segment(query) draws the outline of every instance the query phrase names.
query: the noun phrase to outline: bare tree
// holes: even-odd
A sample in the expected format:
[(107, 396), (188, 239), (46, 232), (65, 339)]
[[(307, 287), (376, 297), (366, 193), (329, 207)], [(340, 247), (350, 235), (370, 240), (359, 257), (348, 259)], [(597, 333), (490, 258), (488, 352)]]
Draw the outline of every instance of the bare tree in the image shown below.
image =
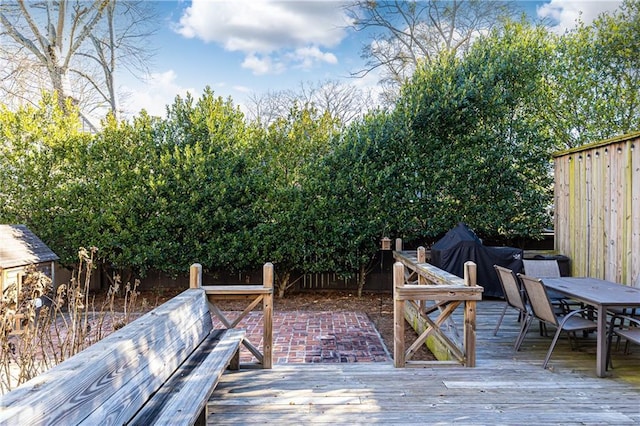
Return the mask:
[(360, 88), (353, 84), (349, 84), (335, 80), (326, 80), (316, 84), (308, 83), (300, 83), (300, 95), (305, 102), (313, 105), (320, 110), (328, 112), (333, 117), (346, 124), (363, 114), (375, 104), (371, 91)]
[(111, 0), (105, 10), (105, 14), (100, 26), (100, 31), (96, 31), (90, 34), (91, 46), (78, 54), (91, 60), (99, 72), (94, 74), (82, 74), (94, 91), (98, 93), (101, 100), (107, 102), (109, 110), (118, 117), (119, 112), (118, 93), (116, 82), (116, 72), (119, 66), (125, 67), (133, 76), (145, 76), (149, 74), (149, 65), (155, 50), (150, 44), (151, 37), (156, 31), (157, 14), (148, 1), (129, 1)]
[(247, 110), (247, 117), (251, 120), (258, 122), (262, 126), (267, 127), (280, 117), (286, 117), (291, 109), (295, 104), (301, 102), (299, 97), (293, 90), (280, 90), (278, 91), (268, 91), (264, 93), (254, 93), (250, 95), (246, 106)]
[(360, 77), (364, 76), (375, 70), (380, 71), (382, 85), (388, 101), (392, 101), (403, 82), (411, 76), (420, 62), (430, 63), (443, 51), (457, 53), (466, 51), (476, 36), (496, 25), (501, 19), (514, 13), (515, 9), (513, 3), (506, 1), (450, 0), (405, 1), (401, 0), (387, 1), (358, 0), (347, 6), (356, 30), (371, 34), (371, 41), (362, 48), (362, 56), (367, 60), (365, 68), (353, 75)]
[(39, 93), (42, 87), (46, 87), (49, 85), (47, 76), (42, 73), (38, 63), (34, 62), (33, 58), (24, 48), (8, 50), (6, 43), (0, 43), (0, 92), (3, 93), (2, 100), (4, 104), (11, 108), (15, 108), (24, 102), (34, 102), (36, 98), (30, 95)]
[(79, 105), (85, 119), (89, 122), (87, 115), (98, 108), (118, 114), (115, 74), (117, 65), (130, 64), (130, 69), (146, 71), (146, 64), (153, 51), (142, 43), (153, 31), (154, 12), (142, 2), (130, 2), (111, 0), (95, 0), (90, 2), (79, 0), (51, 0), (30, 2), (20, 0), (0, 3), (0, 63), (6, 65), (0, 75), (2, 89), (7, 97), (13, 98), (13, 102), (34, 102), (42, 89), (57, 92), (59, 101), (63, 109), (68, 99)]
[(375, 104), (370, 91), (362, 89), (351, 83), (346, 83), (335, 80), (326, 80), (316, 83), (301, 83), (298, 90), (289, 89), (250, 95), (247, 107), (249, 118), (257, 121), (262, 125), (267, 126), (278, 118), (287, 116), (290, 110), (295, 104), (312, 106), (321, 112), (327, 112), (334, 118), (345, 124), (362, 115)]

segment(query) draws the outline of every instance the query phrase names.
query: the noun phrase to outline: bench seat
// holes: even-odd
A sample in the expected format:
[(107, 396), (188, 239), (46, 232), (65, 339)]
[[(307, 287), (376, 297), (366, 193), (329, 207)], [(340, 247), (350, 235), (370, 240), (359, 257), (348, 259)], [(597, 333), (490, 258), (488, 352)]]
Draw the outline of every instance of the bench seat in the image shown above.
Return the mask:
[[(197, 380), (202, 371), (215, 370), (218, 376), (209, 380), (209, 386), (215, 387), (217, 380), (237, 352), (244, 337), (244, 330), (214, 331), (205, 291), (201, 289), (189, 289), (79, 353), (20, 386), (0, 398), (0, 424), (99, 424), (103, 425), (128, 423), (148, 404), (156, 398), (165, 397), (162, 388), (171, 389), (167, 384), (175, 377), (194, 374), (193, 379)], [(173, 398), (189, 399), (208, 398), (208, 388), (195, 391), (189, 386), (189, 376), (184, 384)], [(184, 406), (184, 412), (196, 408)]]
[(237, 329), (229, 330), (214, 330), (203, 342), (195, 353), (186, 361), (142, 408), (140, 412), (132, 419), (131, 424), (138, 425), (191, 425), (197, 422), (199, 417), (204, 414), (206, 404), (224, 371), (229, 367), (235, 369), (239, 368), (239, 347), (245, 335), (245, 331)]

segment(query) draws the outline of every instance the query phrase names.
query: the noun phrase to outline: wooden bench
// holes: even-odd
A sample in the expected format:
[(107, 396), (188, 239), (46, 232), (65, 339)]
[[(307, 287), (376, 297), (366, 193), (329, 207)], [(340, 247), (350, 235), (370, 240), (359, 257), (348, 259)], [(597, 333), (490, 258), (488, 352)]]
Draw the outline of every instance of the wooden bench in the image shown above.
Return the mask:
[(88, 348), (24, 384), (0, 398), (0, 424), (83, 424), (92, 425), (125, 424), (156, 425), (160, 424), (183, 425), (205, 422), (206, 417), (206, 403), (226, 368), (239, 368), (239, 349), (246, 332), (240, 329), (214, 330), (204, 289), (189, 289)]

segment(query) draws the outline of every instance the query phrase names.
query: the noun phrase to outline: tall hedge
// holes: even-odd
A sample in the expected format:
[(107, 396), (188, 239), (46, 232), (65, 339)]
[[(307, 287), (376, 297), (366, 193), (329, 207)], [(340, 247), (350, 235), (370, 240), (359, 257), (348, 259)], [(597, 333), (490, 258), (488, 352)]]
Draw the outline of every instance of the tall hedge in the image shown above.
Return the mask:
[[(208, 88), (198, 99), (177, 97), (162, 119), (142, 113), (127, 122), (106, 117), (98, 134), (85, 134), (71, 105), (62, 113), (54, 97), (45, 97), (40, 105), (12, 111), (0, 106), (0, 222), (28, 224), (67, 263), (74, 263), (79, 246), (97, 246), (99, 259), (107, 268), (131, 275), (157, 270), (172, 274), (185, 273), (194, 261), (210, 270), (241, 271), (257, 270), (267, 260), (275, 264), (280, 295), (289, 288), (291, 272), (335, 272), (343, 276), (366, 275), (383, 235), (429, 244), (461, 220), (487, 238), (516, 242), (520, 238), (535, 237), (551, 223), (552, 197), (551, 152), (566, 142), (552, 137), (559, 134), (559, 123), (550, 121), (551, 112), (577, 88), (575, 78), (568, 81), (572, 86), (559, 91), (560, 74), (576, 38), (564, 40), (523, 22), (515, 22), (482, 37), (463, 57), (444, 54), (437, 60), (415, 72), (392, 109), (371, 111), (346, 126), (312, 105), (297, 105), (267, 128), (248, 122), (232, 100), (219, 98)], [(616, 25), (601, 19), (601, 32), (611, 39)], [(613, 38), (617, 47), (625, 41), (619, 37)]]

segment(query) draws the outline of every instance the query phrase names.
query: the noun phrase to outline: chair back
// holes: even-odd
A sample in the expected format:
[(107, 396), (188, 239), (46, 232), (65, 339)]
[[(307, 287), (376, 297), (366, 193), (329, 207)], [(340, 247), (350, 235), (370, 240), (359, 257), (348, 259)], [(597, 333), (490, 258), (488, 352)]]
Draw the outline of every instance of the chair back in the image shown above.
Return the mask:
[(557, 260), (530, 260), (524, 259), (523, 262), (524, 269), (524, 273), (528, 276), (541, 278), (561, 277), (559, 266)]
[(522, 283), (529, 301), (530, 307), (534, 316), (543, 321), (558, 326), (558, 320), (543, 283), (541, 279), (536, 278), (520, 274), (518, 276)]
[(508, 304), (521, 311), (526, 311), (526, 307), (521, 287), (518, 281), (516, 274), (510, 269), (498, 265), (494, 265), (500, 283), (502, 287), (505, 298)]

